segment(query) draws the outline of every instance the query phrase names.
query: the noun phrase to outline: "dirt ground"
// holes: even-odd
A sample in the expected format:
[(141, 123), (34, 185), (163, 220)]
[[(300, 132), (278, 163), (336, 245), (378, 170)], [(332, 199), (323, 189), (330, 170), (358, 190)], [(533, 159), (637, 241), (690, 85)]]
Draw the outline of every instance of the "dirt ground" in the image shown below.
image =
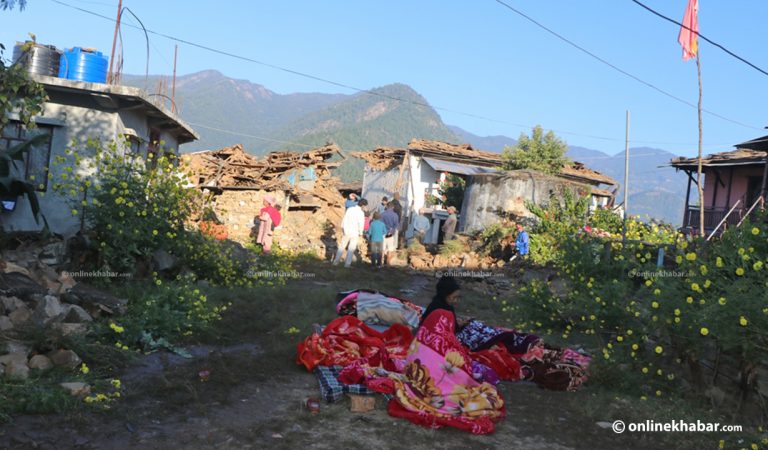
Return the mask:
[[(326, 266), (312, 268), (303, 279), (288, 280), (287, 285), (267, 291), (220, 291), (216, 294), (235, 302), (224, 319), (212, 332), (186, 347), (196, 356), (190, 360), (163, 352), (141, 357), (116, 375), (124, 384), (124, 396), (106, 411), (88, 407), (66, 414), (15, 417), (12, 423), (0, 425), (0, 449), (119, 449), (123, 448), (180, 449), (247, 449), (251, 448), (384, 449), (639, 449), (659, 446), (652, 435), (617, 435), (584, 416), (582, 406), (592, 394), (589, 384), (577, 393), (544, 391), (529, 383), (503, 383), (499, 386), (507, 403), (507, 416), (492, 435), (478, 436), (452, 429), (427, 429), (387, 415), (384, 398), (378, 397), (375, 411), (361, 414), (350, 412), (348, 397), (335, 404), (322, 403), (319, 413), (313, 415), (302, 406), (305, 398), (320, 396), (316, 378), (295, 362), (295, 344), (311, 332), (311, 323), (326, 323), (334, 317), (334, 293), (345, 289), (374, 287), (427, 304), (432, 294), (433, 280), (426, 275), (394, 270), (346, 269)], [(459, 309), (490, 321), (499, 315), (481, 288), (465, 291)], [(208, 369), (211, 378), (203, 382), (197, 373)], [(288, 334), (285, 330), (294, 325), (301, 333)]]

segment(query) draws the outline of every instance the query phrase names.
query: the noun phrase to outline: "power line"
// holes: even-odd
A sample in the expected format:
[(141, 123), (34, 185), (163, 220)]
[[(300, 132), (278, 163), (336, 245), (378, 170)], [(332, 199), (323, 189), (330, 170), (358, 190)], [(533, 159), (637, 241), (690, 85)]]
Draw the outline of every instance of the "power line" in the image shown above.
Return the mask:
[(719, 48), (731, 56), (746, 64), (765, 75), (768, 75), (768, 72), (764, 70), (742, 57), (729, 50), (720, 44), (709, 39), (697, 31), (691, 29), (685, 25), (675, 20), (660, 13), (637, 0), (630, 0), (655, 15), (687, 30), (695, 33), (703, 40)]
[(274, 139), (261, 136), (243, 133), (200, 124), (191, 122), (186, 122), (191, 125), (197, 127), (230, 134), (235, 135), (257, 139), (265, 141), (285, 144), (292, 145), (300, 146), (308, 148), (315, 148), (315, 146), (310, 145), (296, 142), (281, 140)]
[[(618, 72), (664, 95), (690, 107), (698, 109), (697, 105), (674, 95), (622, 69), (608, 61), (542, 24), (524, 13), (501, 0), (495, 0), (495, 1), (539, 27), (561, 40)], [(702, 111), (713, 116), (732, 123), (748, 128), (760, 130), (760, 128), (751, 126), (704, 109)]]
[[(401, 98), (379, 92), (360, 88), (307, 73), (280, 66), (207, 46), (159, 32), (147, 29), (143, 29), (147, 33), (159, 36), (167, 39), (215, 53), (288, 73), (368, 95), (380, 97), (395, 101), (452, 113), (482, 120), (509, 125), (526, 129), (533, 129), (530, 125), (515, 123), (466, 112)], [(49, 0), (55, 3), (104, 19), (111, 22), (115, 22), (114, 18), (57, 0)], [(613, 138), (553, 129), (552, 131), (565, 135), (570, 135), (608, 141), (623, 142), (623, 139)], [(623, 73), (679, 101), (694, 107), (695, 105), (672, 95), (616, 67), (611, 66)], [(649, 141), (633, 141), (636, 143), (647, 144), (694, 145), (687, 143), (657, 142)], [(707, 111), (709, 114), (722, 119), (749, 128), (755, 128)], [(577, 46), (580, 49), (610, 65), (611, 64)], [(572, 44), (576, 45), (550, 30), (546, 30), (550, 32)], [(126, 22), (127, 26), (138, 29), (142, 29)], [(502, 4), (519, 13), (508, 5), (498, 0)], [(528, 19), (543, 27), (532, 19), (524, 15)]]

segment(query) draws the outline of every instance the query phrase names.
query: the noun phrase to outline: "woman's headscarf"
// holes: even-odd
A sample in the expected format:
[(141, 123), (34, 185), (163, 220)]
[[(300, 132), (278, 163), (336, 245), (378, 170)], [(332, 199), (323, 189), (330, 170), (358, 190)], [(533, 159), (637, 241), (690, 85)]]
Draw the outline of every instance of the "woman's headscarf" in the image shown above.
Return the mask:
[(421, 323), (428, 317), (431, 312), (437, 309), (442, 309), (447, 310), (454, 314), (454, 321), (455, 319), (455, 311), (452, 305), (448, 304), (447, 299), (448, 296), (456, 291), (460, 290), (460, 286), (456, 279), (450, 276), (442, 276), (438, 282), (436, 288), (436, 294), (431, 302), (422, 316)]
[(274, 206), (276, 200), (274, 196), (270, 194), (264, 195), (264, 201), (268, 202), (268, 206), (264, 207), (260, 210), (260, 215), (266, 212), (269, 216), (274, 226), (279, 226), (281, 219), (281, 215), (278, 210)]

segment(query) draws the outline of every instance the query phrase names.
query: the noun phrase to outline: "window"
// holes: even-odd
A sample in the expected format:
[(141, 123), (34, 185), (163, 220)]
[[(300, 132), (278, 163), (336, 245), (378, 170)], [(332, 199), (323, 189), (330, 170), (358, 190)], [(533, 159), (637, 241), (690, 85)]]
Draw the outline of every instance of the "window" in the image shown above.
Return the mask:
[(50, 160), (51, 146), (53, 134), (53, 126), (40, 124), (34, 130), (27, 130), (19, 121), (11, 121), (2, 131), (0, 138), (0, 151), (9, 149), (32, 138), (41, 134), (45, 134), (49, 136), (48, 140), (31, 148), (25, 155), (24, 174), (26, 180), (34, 185), (38, 191), (46, 191), (48, 182), (48, 165)]

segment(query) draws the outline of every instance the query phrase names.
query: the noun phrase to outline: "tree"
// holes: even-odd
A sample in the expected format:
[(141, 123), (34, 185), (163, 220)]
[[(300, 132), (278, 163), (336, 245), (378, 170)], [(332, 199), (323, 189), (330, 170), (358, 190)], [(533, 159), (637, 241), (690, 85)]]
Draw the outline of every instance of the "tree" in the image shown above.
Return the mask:
[(24, 9), (26, 5), (26, 0), (13, 0), (0, 0), (0, 10), (4, 10), (13, 9), (16, 3), (18, 3), (20, 11)]
[[(40, 114), (47, 97), (43, 86), (30, 79), (25, 70), (20, 64), (13, 64), (8, 67), (2, 57), (5, 48), (0, 43), (0, 132), (10, 121), (10, 113), (17, 113), (20, 121), (28, 129), (35, 128), (34, 116)], [(40, 144), (50, 137), (40, 135), (4, 150), (0, 150), (0, 198), (7, 199), (15, 199), (23, 195), (27, 196), (34, 216), (37, 221), (40, 211), (39, 203), (35, 191), (35, 186), (23, 177), (16, 174), (13, 169), (19, 169), (17, 164), (23, 164), (27, 153), (36, 145)], [(9, 4), (13, 7), (13, 2), (0, 0), (0, 7)], [(35, 45), (31, 43), (26, 45)]]
[(503, 169), (508, 170), (529, 169), (551, 174), (557, 174), (567, 165), (571, 163), (570, 159), (565, 156), (567, 149), (567, 144), (550, 131), (545, 134), (541, 125), (533, 128), (531, 138), (522, 132), (517, 143), (514, 147), (505, 147), (502, 155), (504, 160)]

